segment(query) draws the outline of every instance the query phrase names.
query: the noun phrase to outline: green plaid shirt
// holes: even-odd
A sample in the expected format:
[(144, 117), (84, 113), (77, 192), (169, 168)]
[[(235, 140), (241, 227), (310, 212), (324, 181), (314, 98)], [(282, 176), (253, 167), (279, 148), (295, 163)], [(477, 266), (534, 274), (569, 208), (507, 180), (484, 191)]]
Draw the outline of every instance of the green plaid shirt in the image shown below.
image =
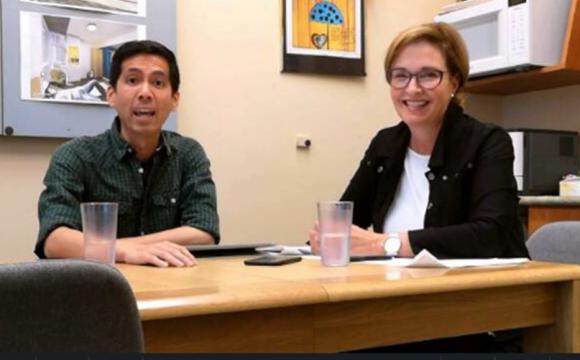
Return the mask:
[(39, 198), (39, 231), (35, 252), (41, 258), (45, 258), (44, 243), (47, 237), (52, 231), (61, 226), (82, 230), (80, 202), (119, 202), (118, 229), (117, 238), (144, 235), (187, 225), (210, 233), (219, 242), (219, 225), (217, 211), (215, 186), (211, 177), (210, 164), (201, 145), (194, 140), (168, 131), (162, 131), (159, 146), (150, 163), (150, 170), (145, 171), (143, 166), (137, 159), (128, 143), (120, 137), (118, 117), (110, 130), (94, 137), (83, 137), (72, 140), (60, 146), (54, 154), (44, 180), (45, 188)]

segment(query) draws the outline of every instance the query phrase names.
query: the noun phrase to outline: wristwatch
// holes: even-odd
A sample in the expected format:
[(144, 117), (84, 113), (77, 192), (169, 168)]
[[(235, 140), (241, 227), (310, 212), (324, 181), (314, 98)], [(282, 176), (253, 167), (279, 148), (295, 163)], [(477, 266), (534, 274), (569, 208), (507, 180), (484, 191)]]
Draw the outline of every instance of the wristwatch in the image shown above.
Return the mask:
[(393, 257), (397, 256), (401, 247), (401, 241), (398, 233), (388, 233), (388, 235), (383, 244), (384, 251), (387, 256), (393, 256)]

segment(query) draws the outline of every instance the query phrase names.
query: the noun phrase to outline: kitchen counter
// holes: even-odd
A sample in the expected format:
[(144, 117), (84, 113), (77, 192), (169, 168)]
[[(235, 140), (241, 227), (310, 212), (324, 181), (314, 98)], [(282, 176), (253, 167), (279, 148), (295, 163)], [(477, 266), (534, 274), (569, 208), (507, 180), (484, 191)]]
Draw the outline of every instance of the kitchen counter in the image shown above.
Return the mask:
[(543, 225), (547, 223), (559, 221), (580, 221), (580, 196), (520, 196), (520, 207), (527, 215), (527, 225), (528, 235), (530, 235)]
[(520, 196), (520, 205), (525, 206), (580, 206), (580, 196)]

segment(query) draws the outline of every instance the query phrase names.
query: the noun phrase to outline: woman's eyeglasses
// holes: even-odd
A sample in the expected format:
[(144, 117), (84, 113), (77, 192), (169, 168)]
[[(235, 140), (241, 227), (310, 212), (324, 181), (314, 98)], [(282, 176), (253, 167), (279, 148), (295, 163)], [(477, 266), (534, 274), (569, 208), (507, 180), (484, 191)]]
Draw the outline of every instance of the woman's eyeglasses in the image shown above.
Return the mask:
[(414, 76), (419, 86), (425, 89), (435, 89), (441, 82), (445, 71), (432, 68), (425, 68), (415, 73), (412, 73), (402, 68), (392, 68), (387, 71), (387, 81), (393, 88), (400, 89), (406, 88)]

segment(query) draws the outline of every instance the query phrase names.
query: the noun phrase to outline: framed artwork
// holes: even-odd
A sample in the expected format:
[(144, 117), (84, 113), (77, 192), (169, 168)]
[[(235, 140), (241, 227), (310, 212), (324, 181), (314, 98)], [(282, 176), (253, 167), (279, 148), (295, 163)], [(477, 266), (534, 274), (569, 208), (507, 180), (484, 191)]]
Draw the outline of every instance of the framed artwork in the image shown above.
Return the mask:
[(364, 51), (364, 35), (363, 0), (283, 0), (283, 27), (284, 35), (283, 58), (283, 72), (294, 72), (361, 76), (365, 76)]
[(21, 99), (34, 101), (88, 103), (107, 105), (106, 90), (109, 86), (109, 76), (111, 59), (115, 49), (126, 41), (146, 39), (146, 29), (145, 25), (107, 21), (96, 18), (88, 18), (52, 15), (34, 12), (20, 12), (21, 78)]

